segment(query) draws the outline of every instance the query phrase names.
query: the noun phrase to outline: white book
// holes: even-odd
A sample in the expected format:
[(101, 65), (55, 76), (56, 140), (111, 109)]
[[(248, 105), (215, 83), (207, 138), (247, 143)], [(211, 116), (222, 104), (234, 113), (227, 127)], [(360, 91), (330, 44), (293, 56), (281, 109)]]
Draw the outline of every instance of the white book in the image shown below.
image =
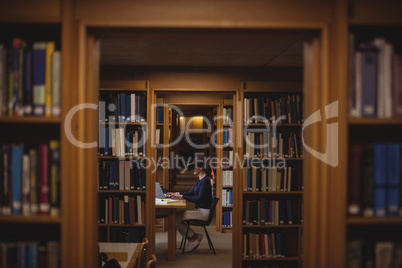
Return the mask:
[(143, 224), (142, 215), (142, 211), (141, 196), (139, 195), (137, 195), (137, 214), (138, 224)]
[(156, 129), (156, 143), (154, 144), (158, 144), (156, 145), (160, 144), (160, 129)]
[(378, 268), (386, 268), (391, 267), (391, 266), (393, 259), (393, 255), (394, 243), (392, 242), (377, 242), (375, 248), (375, 267)]
[(268, 234), (264, 234), (264, 238), (265, 250), (263, 257), (268, 258), (272, 257), (271, 256), (268, 249), (269, 249), (268, 246)]
[(60, 97), (61, 91), (61, 52), (59, 51), (55, 51), (52, 56), (52, 61), (51, 65), (52, 71), (51, 85), (52, 97), (52, 112), (51, 112), (53, 116), (59, 116), (61, 113)]
[(261, 173), (261, 191), (266, 192), (266, 169), (264, 168), (262, 168)]
[(226, 189), (223, 189), (222, 192), (222, 206), (226, 206)]
[(117, 156), (116, 140), (116, 129), (110, 129), (111, 137), (111, 142), (112, 152), (112, 156)]
[(119, 139), (120, 155), (118, 156), (123, 157), (125, 156), (125, 141), (124, 132), (124, 128), (120, 128), (118, 129), (119, 131)]
[(131, 102), (131, 109), (130, 113), (131, 117), (131, 122), (135, 122), (135, 94), (131, 94), (130, 98)]
[[(130, 190), (130, 161), (124, 161), (124, 175), (125, 179), (124, 186), (124, 190)], [(128, 196), (127, 197), (128, 199)]]
[(22, 214), (25, 216), (30, 215), (30, 159), (29, 155), (25, 154), (24, 156), (23, 154), (22, 165)]
[(288, 191), (287, 186), (287, 181), (288, 183), (287, 178), (287, 172), (288, 168), (284, 168), (284, 182), (283, 191), (287, 192)]

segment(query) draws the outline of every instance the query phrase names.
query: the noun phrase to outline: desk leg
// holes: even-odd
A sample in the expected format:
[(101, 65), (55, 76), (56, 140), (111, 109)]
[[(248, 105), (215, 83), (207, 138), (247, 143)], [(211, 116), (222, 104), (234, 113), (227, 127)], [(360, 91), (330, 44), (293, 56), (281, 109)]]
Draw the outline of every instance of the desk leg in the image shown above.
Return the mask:
[(176, 259), (175, 255), (176, 251), (176, 230), (175, 226), (176, 220), (176, 209), (168, 209), (168, 260), (171, 261), (175, 261)]

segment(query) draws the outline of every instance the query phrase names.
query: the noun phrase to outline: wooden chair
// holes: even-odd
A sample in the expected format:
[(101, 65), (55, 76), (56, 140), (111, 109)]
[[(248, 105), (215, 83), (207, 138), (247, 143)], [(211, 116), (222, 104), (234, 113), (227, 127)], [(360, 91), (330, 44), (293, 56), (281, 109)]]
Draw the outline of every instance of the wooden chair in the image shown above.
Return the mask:
[(153, 254), (151, 254), (150, 259), (147, 263), (146, 268), (155, 268), (156, 266), (156, 256)]
[(141, 243), (136, 267), (139, 268), (145, 268), (147, 263), (147, 251), (149, 242), (147, 238), (144, 238), (142, 243)]

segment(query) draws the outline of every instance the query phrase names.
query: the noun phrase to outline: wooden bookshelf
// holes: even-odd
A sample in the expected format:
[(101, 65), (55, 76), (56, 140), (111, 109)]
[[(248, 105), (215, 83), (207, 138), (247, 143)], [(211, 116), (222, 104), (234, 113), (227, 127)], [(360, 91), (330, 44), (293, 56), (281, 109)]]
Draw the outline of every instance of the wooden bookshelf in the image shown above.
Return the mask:
[(37, 117), (33, 116), (9, 117), (1, 116), (0, 118), (0, 122), (3, 123), (23, 123), (42, 124), (60, 124), (61, 122), (61, 118), (59, 117)]
[[(363, 252), (374, 251), (379, 244), (386, 241), (395, 245), (402, 243), (402, 237), (398, 231), (402, 225), (402, 216), (399, 211), (401, 202), (392, 201), (385, 197), (391, 196), (391, 190), (401, 196), (400, 186), (402, 182), (400, 163), (391, 162), (395, 155), (390, 155), (391, 145), (401, 147), (402, 139), (400, 135), (393, 135), (399, 132), (402, 127), (402, 119), (395, 114), (394, 107), (399, 101), (395, 101), (394, 88), (390, 85), (388, 94), (386, 90), (386, 81), (383, 88), (376, 85), (372, 87), (363, 84), (358, 90), (359, 83), (349, 84), (344, 93), (353, 94), (360, 89), (363, 97), (370, 90), (374, 90), (374, 99), (370, 98), (367, 103), (362, 102), (362, 110), (356, 109), (356, 103), (359, 99), (346, 98), (350, 103), (349, 107), (343, 107), (347, 113), (346, 140), (340, 145), (346, 148), (347, 160), (345, 181), (346, 205), (342, 213), (344, 213), (345, 247), (344, 264), (363, 260), (367, 262), (374, 260), (381, 262), (381, 257), (377, 252), (371, 257), (351, 257), (351, 252), (359, 249)], [(394, 38), (396, 33), (400, 32), (402, 28), (402, 19), (396, 16), (395, 8), (401, 8), (401, 5), (380, 5), (372, 1), (365, 2), (358, 0), (354, 0), (349, 10), (353, 10), (349, 17), (346, 25), (349, 36), (348, 59), (348, 81), (358, 81), (366, 77), (378, 80), (382, 79), (380, 69), (390, 67), (389, 84), (394, 83), (396, 78), (392, 64), (391, 55), (389, 60), (383, 58), (383, 50), (377, 38), (384, 38), (386, 43), (392, 45), (392, 55), (398, 54), (402, 46), (401, 38)], [(382, 168), (387, 171), (398, 169), (397, 184), (390, 184), (387, 177), (388, 172), (374, 172), (382, 169), (380, 158), (385, 160), (387, 166)], [(378, 58), (378, 62), (368, 64), (362, 60), (370, 57), (367, 50), (361, 48), (370, 44), (374, 45), (378, 50), (373, 55)], [(384, 105), (381, 96), (391, 100), (391, 104), (385, 107), (392, 110), (387, 118), (380, 118), (380, 107)], [(379, 194), (381, 188), (376, 183), (384, 178), (384, 205)], [(370, 66), (375, 66), (377, 73), (368, 75), (367, 70)], [(363, 108), (369, 105), (376, 107), (372, 115), (366, 114), (371, 111)], [(392, 216), (390, 207), (393, 203), (397, 210)], [(358, 70), (358, 63), (357, 58), (362, 57), (361, 66)], [(391, 260), (395, 253), (389, 251)], [(360, 195), (353, 189), (361, 189)], [(382, 155), (380, 147), (386, 150)], [(360, 211), (354, 211), (356, 204)], [(372, 182), (373, 188), (367, 188)], [(373, 211), (371, 215), (366, 211)], [(376, 38), (378, 43), (373, 43)], [(384, 213), (378, 213), (383, 209)], [(355, 58), (355, 62), (350, 61)], [(382, 94), (379, 90), (384, 90)], [(384, 65), (380, 65), (382, 61)]]
[[(281, 244), (284, 255), (289, 254), (296, 257), (274, 258), (242, 258), (242, 266), (251, 266), (252, 262), (264, 262), (265, 266), (277, 261), (282, 262), (295, 262), (288, 267), (301, 267), (301, 263), (300, 254), (302, 246), (301, 235), (302, 225), (301, 204), (303, 201), (303, 183), (302, 185), (303, 154), (300, 147), (299, 151), (300, 157), (296, 155), (297, 147), (292, 147), (296, 157), (256, 157), (248, 154), (250, 153), (271, 154), (271, 148), (255, 150), (254, 146), (248, 149), (244, 141), (241, 151), (244, 161), (252, 162), (259, 161), (261, 166), (264, 161), (271, 163), (268, 165), (275, 165), (277, 161), (284, 160), (292, 169), (292, 191), (246, 191), (242, 191), (241, 199), (243, 204), (247, 200), (259, 202), (259, 198), (264, 198), (264, 202), (271, 200), (286, 200), (288, 197), (292, 205), (292, 218), (298, 224), (270, 225), (258, 225), (242, 224), (239, 234), (233, 234), (236, 235), (251, 234), (255, 232), (262, 233), (269, 233), (279, 231), (281, 234)], [(296, 101), (297, 97), (286, 97), (297, 93), (302, 100), (302, 93), (300, 84), (293, 83), (294, 90), (289, 88), (290, 84), (284, 83), (284, 86), (276, 82), (277, 90), (273, 88), (271, 83), (257, 82), (242, 82), (241, 91), (240, 95), (242, 100), (242, 115), (240, 119), (243, 122), (247, 122), (245, 113), (246, 98), (251, 98), (258, 99), (261, 95), (265, 103), (265, 98), (280, 97)], [(284, 123), (275, 125), (277, 133), (291, 133), (291, 137), (295, 134), (301, 133), (301, 123), (291, 124)], [(250, 132), (254, 129), (259, 129), (272, 126), (274, 124), (252, 123), (243, 123), (241, 129), (240, 137), (244, 137), (245, 131)], [(298, 119), (302, 121), (301, 105), (298, 115), (294, 114), (292, 120)], [(243, 167), (239, 173), (241, 183), (243, 183), (243, 169), (248, 167)], [(266, 114), (267, 110), (262, 111), (263, 107), (268, 107), (261, 105), (257, 112)], [(238, 252), (244, 253), (243, 245), (239, 245)], [(254, 115), (255, 109), (250, 112), (250, 117)], [(273, 153), (279, 153), (279, 147), (274, 147), (278, 150)], [(293, 114), (297, 110), (292, 110)], [(297, 139), (297, 143), (302, 142)], [(240, 215), (245, 215), (242, 211)], [(295, 109), (297, 104), (294, 104)], [(286, 148), (284, 143), (283, 148)], [(261, 133), (261, 139), (263, 138)], [(289, 241), (292, 241), (289, 245)]]
[[(108, 106), (108, 103), (117, 103), (113, 98), (120, 99), (123, 93), (127, 95), (132, 93), (137, 95), (139, 91), (144, 101), (140, 105), (146, 105), (146, 109), (140, 108), (138, 110), (142, 110), (145, 114), (138, 114), (146, 119), (150, 119), (150, 104), (149, 81), (130, 81), (126, 82), (118, 81), (102, 81), (100, 86), (107, 85), (99, 89), (100, 101), (104, 101)], [(100, 203), (109, 196), (109, 200), (116, 201), (116, 197), (120, 203), (124, 197), (133, 197), (137, 203), (137, 196), (141, 196), (141, 202), (146, 205), (141, 207), (147, 211), (152, 204), (148, 204), (149, 192), (148, 188), (152, 188), (149, 178), (150, 174), (150, 170), (145, 170), (145, 172), (141, 172), (141, 176), (146, 176), (146, 179), (140, 181), (146, 183), (146, 190), (125, 190), (117, 189), (113, 190), (105, 189), (103, 190), (99, 189), (101, 185), (101, 181), (99, 176), (98, 187), (98, 222), (101, 222), (101, 215), (105, 216), (105, 223), (111, 217), (100, 211)], [(149, 150), (150, 146), (148, 140), (147, 143), (137, 148), (145, 150), (145, 154), (140, 156), (113, 156), (112, 146), (119, 146), (116, 142), (116, 145), (108, 144), (108, 156), (104, 156), (106, 148), (98, 148), (98, 161), (117, 162), (117, 177), (118, 183), (125, 181), (126, 171), (126, 167), (124, 167), (124, 174), (121, 174), (121, 170), (120, 161), (124, 161), (124, 163), (130, 162), (129, 175), (131, 184), (131, 176), (135, 175), (130, 173), (135, 171), (131, 167), (131, 161), (148, 161), (151, 154)], [(135, 231), (138, 236), (145, 236), (148, 231), (148, 215), (146, 218), (142, 218), (142, 224), (137, 224), (98, 223), (98, 231), (100, 242), (108, 242), (117, 239), (116, 237), (112, 238), (112, 228), (119, 233), (118, 237), (122, 237), (124, 231), (128, 228)], [(146, 127), (146, 131), (145, 135), (149, 136), (148, 122), (102, 122), (101, 118), (97, 118), (98, 126), (104, 126), (115, 125), (117, 129), (119, 125), (125, 125), (124, 139), (129, 131), (134, 137), (134, 132), (143, 132), (142, 127)], [(135, 152), (135, 146), (133, 143), (131, 148), (126, 147), (126, 143), (118, 149), (116, 148), (116, 152), (123, 150), (124, 153)], [(123, 115), (132, 116), (133, 114), (137, 115), (137, 110), (132, 109), (130, 102)], [(102, 118), (107, 117), (107, 111), (104, 111)], [(97, 144), (105, 144), (105, 142), (99, 140)], [(137, 88), (137, 86), (144, 86), (149, 88)], [(121, 212), (125, 213), (124, 209), (119, 208)], [(129, 241), (132, 242), (141, 242), (142, 238), (138, 241)], [(140, 102), (135, 99), (135, 105)], [(113, 209), (115, 204), (112, 203)], [(127, 109), (131, 109), (129, 113)], [(107, 187), (111, 187), (108, 183)], [(123, 176), (123, 181), (120, 177)], [(138, 137), (140, 140), (140, 133)], [(135, 202), (134, 206), (137, 207)], [(110, 131), (109, 135), (112, 135)]]
[[(47, 6), (43, 1), (39, 1), (37, 6), (32, 3), (27, 3), (26, 9), (15, 3), (0, 4), (0, 29), (1, 33), (0, 42), (6, 49), (6, 54), (2, 49), (2, 66), (1, 79), (0, 126), (1, 132), (0, 145), (1, 170), (0, 179), (1, 189), (0, 236), (5, 250), (17, 242), (29, 242), (36, 241), (34, 247), (39, 247), (39, 243), (47, 245), (52, 241), (59, 247), (68, 247), (68, 240), (62, 234), (69, 229), (69, 220), (62, 215), (68, 215), (69, 211), (68, 204), (62, 201), (66, 196), (74, 195), (68, 188), (59, 186), (67, 184), (69, 179), (67, 167), (73, 167), (72, 160), (65, 156), (70, 144), (64, 134), (64, 116), (67, 110), (67, 106), (61, 99), (66, 89), (62, 81), (67, 78), (64, 73), (60, 72), (60, 100), (57, 113), (52, 111), (50, 82), (57, 80), (49, 71), (55, 50), (61, 52), (59, 59), (63, 60), (61, 17), (60, 2), (56, 1)], [(36, 110), (34, 104), (34, 79), (28, 86), (23, 83), (24, 79), (32, 77), (36, 70), (48, 83), (43, 88), (43, 115), (41, 110)], [(26, 69), (27, 52), (32, 53), (43, 53), (43, 64), (40, 68), (38, 62), (31, 57), (31, 65)], [(65, 252), (53, 253), (54, 258), (61, 261), (64, 257)], [(45, 44), (45, 48), (38, 52), (38, 42)], [(16, 56), (21, 61), (15, 62), (8, 61)], [(44, 9), (37, 12), (32, 12), (33, 7)], [(5, 180), (8, 180), (8, 189), (3, 187)], [(48, 173), (39, 170), (48, 166)], [(10, 85), (12, 85), (13, 94), (9, 94)], [(27, 250), (26, 246), (22, 245), (19, 249)], [(8, 79), (14, 77), (13, 85)], [(17, 84), (15, 77), (19, 78)], [(49, 116), (44, 115), (50, 111)], [(8, 266), (13, 266), (9, 261)], [(8, 162), (4, 162), (7, 156)], [(3, 171), (8, 170), (8, 174)]]
[(8, 216), (0, 216), (0, 223), (6, 223), (27, 224), (61, 224), (61, 218), (59, 217), (54, 217), (37, 215), (29, 216), (15, 215), (12, 215)]

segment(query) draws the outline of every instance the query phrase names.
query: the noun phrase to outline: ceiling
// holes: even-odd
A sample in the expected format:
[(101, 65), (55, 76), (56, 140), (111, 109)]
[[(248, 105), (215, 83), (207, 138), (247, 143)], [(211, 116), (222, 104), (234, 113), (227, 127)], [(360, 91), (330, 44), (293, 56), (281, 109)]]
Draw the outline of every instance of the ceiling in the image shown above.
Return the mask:
[(277, 66), (302, 67), (303, 39), (310, 35), (299, 32), (285, 33), (281, 31), (272, 32), (262, 31), (194, 30), (129, 30), (119, 29), (101, 34), (101, 65), (110, 65), (151, 66), (183, 66), (216, 67), (272, 67)]

